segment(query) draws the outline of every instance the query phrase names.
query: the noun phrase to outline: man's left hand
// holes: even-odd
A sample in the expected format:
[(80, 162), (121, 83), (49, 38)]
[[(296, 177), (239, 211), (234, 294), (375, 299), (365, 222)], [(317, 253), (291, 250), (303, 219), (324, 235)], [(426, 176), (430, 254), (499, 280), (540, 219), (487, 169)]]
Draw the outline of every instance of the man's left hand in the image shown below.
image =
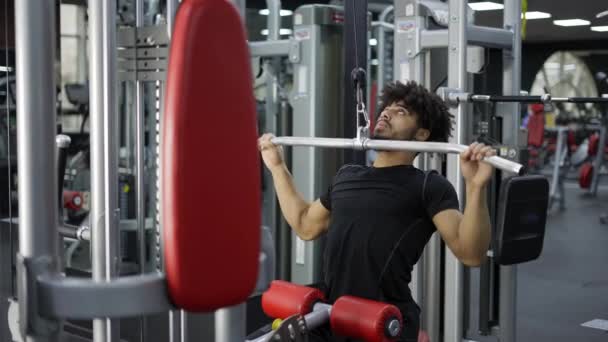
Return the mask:
[(460, 155), (461, 170), (464, 178), (467, 185), (484, 186), (488, 183), (492, 176), (494, 168), (490, 164), (481, 161), (486, 157), (493, 156), (497, 153), (491, 146), (487, 146), (482, 143), (473, 142), (465, 151), (463, 151)]

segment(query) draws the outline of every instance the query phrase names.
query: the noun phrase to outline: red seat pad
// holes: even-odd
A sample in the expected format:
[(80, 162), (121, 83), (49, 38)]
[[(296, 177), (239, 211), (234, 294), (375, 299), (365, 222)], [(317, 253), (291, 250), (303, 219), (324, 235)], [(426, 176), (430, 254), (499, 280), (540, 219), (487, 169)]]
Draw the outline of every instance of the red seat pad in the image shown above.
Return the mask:
[(258, 271), (261, 216), (261, 195), (259, 153), (257, 147), (257, 121), (254, 103), (249, 52), (241, 19), (233, 5), (224, 0), (185, 0), (181, 4), (176, 17), (171, 45), (167, 77), (165, 112), (162, 119), (161, 168), (161, 210), (166, 274), (170, 298), (177, 307), (195, 312), (210, 311), (244, 301), (254, 289)]

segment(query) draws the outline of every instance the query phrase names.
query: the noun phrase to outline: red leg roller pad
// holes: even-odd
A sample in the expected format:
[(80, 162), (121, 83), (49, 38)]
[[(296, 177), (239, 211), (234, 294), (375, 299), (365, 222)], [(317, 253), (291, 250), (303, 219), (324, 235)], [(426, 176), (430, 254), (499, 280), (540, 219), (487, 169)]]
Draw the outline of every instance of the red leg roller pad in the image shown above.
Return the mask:
[(248, 47), (242, 22), (235, 7), (225, 0), (184, 0), (176, 16), (170, 52), (167, 76), (165, 112), (162, 120), (161, 164), (161, 196), (165, 267), (170, 298), (177, 307), (195, 312), (210, 311), (244, 301), (254, 289), (258, 271), (260, 232), (260, 177), (259, 153), (257, 149), (257, 124)]
[(311, 312), (315, 303), (320, 301), (324, 301), (324, 295), (320, 290), (283, 281), (273, 281), (269, 289), (262, 295), (262, 308), (266, 315), (273, 318), (279, 318), (283, 319), (297, 314), (301, 315), (305, 315)]
[(387, 324), (394, 319), (398, 319), (402, 331), (403, 329), (401, 313), (395, 306), (370, 300), (348, 296), (344, 296), (336, 300), (332, 308), (330, 319), (332, 329), (334, 333), (338, 335), (361, 339), (367, 342), (384, 342), (395, 341), (397, 337), (389, 338)]

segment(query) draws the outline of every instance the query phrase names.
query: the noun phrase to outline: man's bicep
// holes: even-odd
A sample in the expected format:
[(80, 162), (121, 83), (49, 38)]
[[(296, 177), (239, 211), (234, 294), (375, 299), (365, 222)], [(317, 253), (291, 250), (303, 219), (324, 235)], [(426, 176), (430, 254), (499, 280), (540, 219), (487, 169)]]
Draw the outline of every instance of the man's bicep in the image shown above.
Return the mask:
[(434, 215), (432, 219), (435, 226), (439, 232), (442, 238), (450, 249), (457, 257), (460, 255), (460, 251), (458, 241), (458, 230), (460, 223), (462, 219), (462, 214), (459, 210), (453, 209), (447, 209), (441, 211)]
[(320, 234), (326, 231), (329, 225), (330, 211), (323, 205), (319, 199), (315, 200), (317, 201), (312, 202), (306, 214), (306, 221), (311, 225), (317, 228), (317, 233)]
[(454, 188), (450, 182), (443, 176), (436, 174), (429, 175), (429, 177), (425, 194), (424, 193), (425, 206), (427, 214), (430, 218), (434, 218), (440, 212), (451, 209), (459, 209), (459, 204), (458, 197)]

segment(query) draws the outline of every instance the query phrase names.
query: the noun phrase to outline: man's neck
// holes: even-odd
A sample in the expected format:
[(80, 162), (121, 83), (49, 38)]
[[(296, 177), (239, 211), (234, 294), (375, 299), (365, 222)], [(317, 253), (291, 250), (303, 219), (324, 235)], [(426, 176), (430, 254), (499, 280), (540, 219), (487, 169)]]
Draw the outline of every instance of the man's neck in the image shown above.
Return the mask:
[(374, 167), (379, 168), (384, 167), (388, 167), (402, 165), (412, 165), (416, 155), (412, 152), (390, 151), (379, 151), (373, 164)]

